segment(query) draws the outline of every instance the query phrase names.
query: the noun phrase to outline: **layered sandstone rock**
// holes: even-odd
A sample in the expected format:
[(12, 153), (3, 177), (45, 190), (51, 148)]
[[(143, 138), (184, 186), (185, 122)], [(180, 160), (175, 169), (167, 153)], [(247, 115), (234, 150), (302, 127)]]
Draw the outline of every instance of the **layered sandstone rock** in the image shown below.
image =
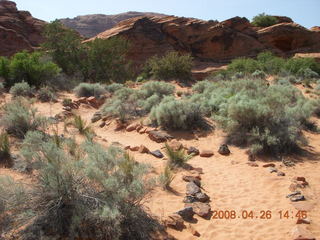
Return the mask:
[(107, 39), (111, 37), (118, 36), (128, 39), (131, 43), (131, 48), (128, 56), (137, 64), (142, 63), (151, 56), (156, 55), (163, 55), (165, 52), (173, 50), (183, 53), (190, 53), (197, 61), (218, 62), (227, 62), (234, 58), (246, 56), (247, 57), (255, 56), (262, 51), (266, 50), (270, 50), (282, 56), (289, 55), (299, 52), (309, 52), (320, 51), (320, 32), (311, 31), (293, 22), (290, 18), (278, 17), (281, 22), (270, 27), (260, 29), (254, 28), (246, 18), (235, 17), (222, 22), (210, 21), (204, 21), (196, 19), (169, 16), (165, 17), (139, 17), (123, 21), (113, 28), (97, 35), (98, 38)]
[(17, 52), (25, 49), (27, 50), (31, 50), (38, 46), (43, 42), (43, 38), (41, 35), (45, 22), (32, 17), (30, 13), (26, 11), (18, 11), (15, 3), (11, 1), (2, 0), (0, 3), (0, 55), (9, 56)]

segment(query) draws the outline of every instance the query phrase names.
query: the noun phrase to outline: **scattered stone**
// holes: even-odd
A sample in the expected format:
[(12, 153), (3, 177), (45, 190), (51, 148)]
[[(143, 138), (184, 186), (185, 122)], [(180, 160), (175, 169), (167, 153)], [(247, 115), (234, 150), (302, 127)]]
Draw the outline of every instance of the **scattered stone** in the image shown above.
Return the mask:
[(200, 237), (200, 235), (198, 231), (190, 224), (189, 224), (187, 228), (192, 235), (198, 237)]
[(248, 165), (252, 167), (259, 167), (259, 165), (257, 163), (253, 162), (247, 162)]
[(129, 125), (126, 129), (127, 132), (131, 132), (135, 130), (140, 126), (142, 125), (138, 123), (133, 123)]
[(286, 196), (286, 198), (290, 198), (297, 195), (301, 195), (301, 191), (298, 191), (294, 192)]
[(168, 145), (175, 151), (177, 151), (183, 148), (183, 144), (177, 141), (178, 140), (173, 140), (171, 141), (170, 141)]
[(195, 156), (199, 155), (200, 153), (198, 149), (194, 147), (192, 147), (192, 146), (188, 148), (187, 153), (187, 154), (191, 155), (189, 154), (193, 154)]
[(271, 163), (263, 165), (264, 169), (265, 168), (271, 167), (274, 168), (277, 166), (275, 164)]
[(194, 196), (185, 196), (185, 198), (183, 200), (184, 203), (192, 203), (197, 201), (197, 198)]
[(134, 151), (139, 151), (140, 147), (138, 146), (134, 146), (129, 148), (131, 149), (129, 150)]
[(306, 201), (303, 201), (299, 202), (291, 202), (291, 203), (295, 208), (296, 209), (299, 211), (304, 211), (308, 212), (312, 211), (315, 207), (316, 206), (315, 203), (310, 202)]
[(150, 131), (149, 133), (149, 137), (151, 140), (156, 142), (159, 143), (165, 142), (170, 139), (172, 139), (174, 138), (170, 135), (162, 131)]
[(95, 108), (99, 108), (103, 103), (100, 102), (102, 101), (98, 101), (94, 96), (89, 97), (87, 98), (87, 102), (93, 107)]
[(281, 171), (278, 171), (277, 176), (285, 176), (285, 173)]
[(181, 216), (185, 221), (191, 221), (193, 219), (194, 213), (193, 209), (190, 205), (189, 207), (185, 207), (185, 208), (177, 212), (177, 214)]
[(150, 152), (148, 148), (146, 146), (142, 145), (140, 146), (138, 151), (140, 152), (138, 153), (149, 153)]
[(130, 150), (130, 146), (125, 146), (124, 150)]
[(200, 173), (198, 174), (203, 174), (203, 169), (201, 168), (193, 168), (192, 170), (195, 172)]
[(193, 182), (189, 182), (186, 186), (186, 195), (189, 195), (194, 196), (198, 193), (202, 191), (201, 190), (199, 186)]
[(189, 203), (185, 204), (186, 207), (190, 207), (192, 208), (194, 213), (201, 217), (205, 218), (210, 214), (211, 210), (211, 206), (207, 203), (197, 202), (193, 202), (195, 203)]
[(294, 227), (292, 231), (292, 239), (295, 240), (316, 240), (316, 239), (309, 230), (308, 230), (304, 227), (300, 226), (302, 225), (298, 225)]
[(197, 200), (204, 203), (209, 201), (210, 198), (209, 197), (207, 194), (200, 192), (195, 195), (195, 196)]
[(150, 152), (150, 154), (157, 158), (163, 158), (164, 156), (161, 152), (160, 150), (157, 150)]
[(273, 167), (269, 167), (269, 172), (272, 173), (279, 171), (277, 169)]
[(102, 119), (102, 114), (100, 112), (96, 112), (96, 114), (95, 112), (92, 118), (91, 117), (91, 122), (94, 123)]
[(224, 155), (229, 155), (230, 153), (230, 151), (227, 144), (222, 144), (219, 149), (218, 152), (219, 154)]
[(294, 177), (293, 180), (295, 181), (299, 181), (306, 182), (306, 181), (305, 177)]
[(167, 227), (169, 227), (177, 230), (181, 230), (185, 227), (184, 225), (184, 221), (182, 217), (178, 214), (173, 214), (169, 216), (168, 216), (163, 220), (163, 224)]
[(77, 102), (83, 104), (87, 104), (88, 102), (86, 97), (82, 97), (78, 99)]
[(292, 202), (305, 201), (305, 197), (302, 195), (297, 195), (290, 198), (290, 199)]
[(201, 177), (189, 176), (183, 176), (182, 179), (186, 182), (193, 182), (199, 187), (201, 187), (201, 183), (199, 178)]
[(297, 224), (310, 224), (311, 223), (309, 219), (298, 219), (296, 223)]
[(144, 128), (140, 123), (139, 125), (136, 129), (137, 132), (139, 133), (140, 130)]
[(72, 110), (73, 109), (69, 106), (63, 107), (63, 110), (66, 111), (67, 111), (71, 112)]
[(102, 128), (106, 126), (106, 122), (102, 121), (104, 122), (100, 122), (102, 123), (98, 126), (101, 128)]
[(147, 128), (145, 127), (143, 128), (142, 128), (138, 131), (140, 134), (144, 134), (146, 132)]
[(300, 183), (293, 183), (289, 186), (289, 190), (293, 192), (297, 191), (297, 189), (302, 188), (302, 189), (306, 187), (306, 186)]
[(125, 129), (127, 126), (127, 124), (122, 122), (120, 119), (116, 119), (116, 124), (115, 131), (119, 131)]
[(214, 155), (213, 151), (209, 150), (204, 150), (200, 152), (200, 156), (203, 157), (209, 158), (210, 157)]

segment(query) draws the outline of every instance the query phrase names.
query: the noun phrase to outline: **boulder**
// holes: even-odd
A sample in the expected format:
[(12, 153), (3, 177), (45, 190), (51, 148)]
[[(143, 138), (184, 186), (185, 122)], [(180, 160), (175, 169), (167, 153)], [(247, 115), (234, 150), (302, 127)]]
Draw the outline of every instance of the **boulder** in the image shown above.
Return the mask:
[(106, 122), (104, 121), (102, 121), (99, 126), (101, 128), (102, 128), (106, 126)]
[(207, 194), (200, 192), (196, 194), (195, 197), (197, 200), (204, 203), (209, 201), (210, 198), (209, 197)]
[(192, 208), (194, 213), (201, 217), (205, 218), (208, 217), (211, 212), (211, 206), (207, 203), (197, 202), (193, 202), (195, 203), (189, 203), (185, 204), (185, 207), (190, 207)]
[(140, 147), (141, 146), (133, 146), (129, 148), (131, 149), (129, 150), (134, 151), (139, 151)]
[(204, 150), (200, 152), (200, 156), (203, 157), (208, 158), (214, 155), (213, 151), (209, 150)]
[(193, 208), (189, 206), (190, 207), (185, 207), (185, 208), (177, 212), (177, 214), (181, 216), (185, 221), (191, 221), (193, 219), (194, 213)]
[(300, 225), (296, 225), (292, 230), (292, 239), (295, 240), (316, 240), (316, 239), (311, 232), (304, 227)]
[(164, 156), (161, 152), (160, 150), (157, 150), (150, 152), (150, 154), (157, 158), (163, 158)]
[(277, 166), (275, 164), (271, 163), (267, 164), (264, 164), (263, 167), (266, 168), (270, 168), (270, 167), (274, 168)]
[(177, 151), (183, 148), (183, 144), (177, 141), (177, 140), (173, 140), (169, 142), (168, 145), (175, 151)]
[(178, 214), (172, 214), (168, 216), (163, 220), (163, 224), (167, 227), (168, 227), (178, 230), (182, 230), (184, 227), (184, 221), (182, 217)]
[(174, 138), (170, 135), (162, 131), (150, 131), (149, 133), (149, 137), (151, 140), (156, 142), (159, 143), (165, 142), (170, 139), (172, 139)]
[(222, 144), (219, 148), (218, 153), (220, 153), (222, 155), (229, 155), (230, 153), (230, 149), (229, 151), (228, 145), (224, 144)]
[(186, 186), (186, 195), (194, 196), (198, 193), (202, 191), (201, 190), (199, 186), (193, 182), (189, 182)]
[(191, 182), (195, 183), (198, 187), (201, 187), (200, 177), (190, 176), (183, 176), (182, 179), (186, 182)]
[(92, 118), (91, 117), (91, 122), (94, 123), (102, 119), (102, 114), (100, 112), (96, 112), (96, 114), (95, 112)]
[(126, 131), (131, 132), (135, 130), (140, 126), (142, 125), (139, 123), (133, 123), (129, 125), (126, 129)]
[(140, 152), (138, 153), (149, 153), (150, 152), (148, 148), (146, 146), (142, 145), (140, 146), (138, 151)]
[(195, 156), (199, 155), (200, 153), (198, 149), (194, 147), (192, 147), (192, 146), (188, 148), (187, 153), (187, 154), (191, 155), (189, 154), (193, 154)]

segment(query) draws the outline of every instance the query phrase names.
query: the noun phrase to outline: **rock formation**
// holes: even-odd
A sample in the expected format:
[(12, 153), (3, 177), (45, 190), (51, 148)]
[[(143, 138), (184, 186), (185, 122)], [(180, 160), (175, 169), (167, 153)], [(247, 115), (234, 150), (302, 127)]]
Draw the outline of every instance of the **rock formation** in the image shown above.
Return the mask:
[(124, 13), (113, 15), (96, 14), (79, 16), (71, 19), (70, 18), (60, 19), (60, 20), (64, 25), (77, 31), (83, 36), (88, 38), (96, 36), (96, 35), (113, 27), (118, 23), (124, 20), (136, 17), (147, 16), (164, 16), (166, 15), (156, 13), (142, 12), (127, 12)]
[(31, 50), (38, 46), (43, 40), (41, 33), (45, 22), (38, 19), (32, 17), (30, 13), (26, 11), (18, 11), (15, 3), (11, 1), (2, 0), (0, 3), (0, 55), (9, 56), (17, 52), (25, 49), (27, 50)]
[(246, 56), (255, 56), (262, 51), (266, 50), (270, 50), (282, 56), (292, 55), (298, 52), (311, 52), (320, 51), (320, 32), (312, 31), (292, 22), (290, 18), (279, 17), (281, 23), (265, 28), (254, 28), (246, 18), (235, 17), (222, 22), (210, 21), (204, 21), (196, 19), (168, 16), (166, 17), (139, 17), (123, 21), (113, 28), (97, 35), (98, 38), (107, 39), (111, 37), (118, 36), (128, 39), (131, 43), (131, 48), (128, 56), (137, 64), (142, 63), (151, 56), (156, 55), (161, 55), (168, 51), (173, 50), (183, 53), (190, 53), (196, 60), (216, 62), (227, 62), (234, 58)]

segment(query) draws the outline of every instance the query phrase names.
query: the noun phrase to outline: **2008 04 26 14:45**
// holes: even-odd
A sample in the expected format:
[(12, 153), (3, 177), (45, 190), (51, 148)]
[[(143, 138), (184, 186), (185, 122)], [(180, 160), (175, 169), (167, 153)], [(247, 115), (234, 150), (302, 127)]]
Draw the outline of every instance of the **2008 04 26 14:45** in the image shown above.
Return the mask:
[(212, 213), (212, 219), (267, 219), (265, 220), (277, 218), (280, 219), (306, 219), (307, 217), (307, 212), (305, 211), (299, 211), (281, 210), (277, 211), (265, 210), (258, 211), (248, 210), (234, 211), (236, 210), (214, 210)]

